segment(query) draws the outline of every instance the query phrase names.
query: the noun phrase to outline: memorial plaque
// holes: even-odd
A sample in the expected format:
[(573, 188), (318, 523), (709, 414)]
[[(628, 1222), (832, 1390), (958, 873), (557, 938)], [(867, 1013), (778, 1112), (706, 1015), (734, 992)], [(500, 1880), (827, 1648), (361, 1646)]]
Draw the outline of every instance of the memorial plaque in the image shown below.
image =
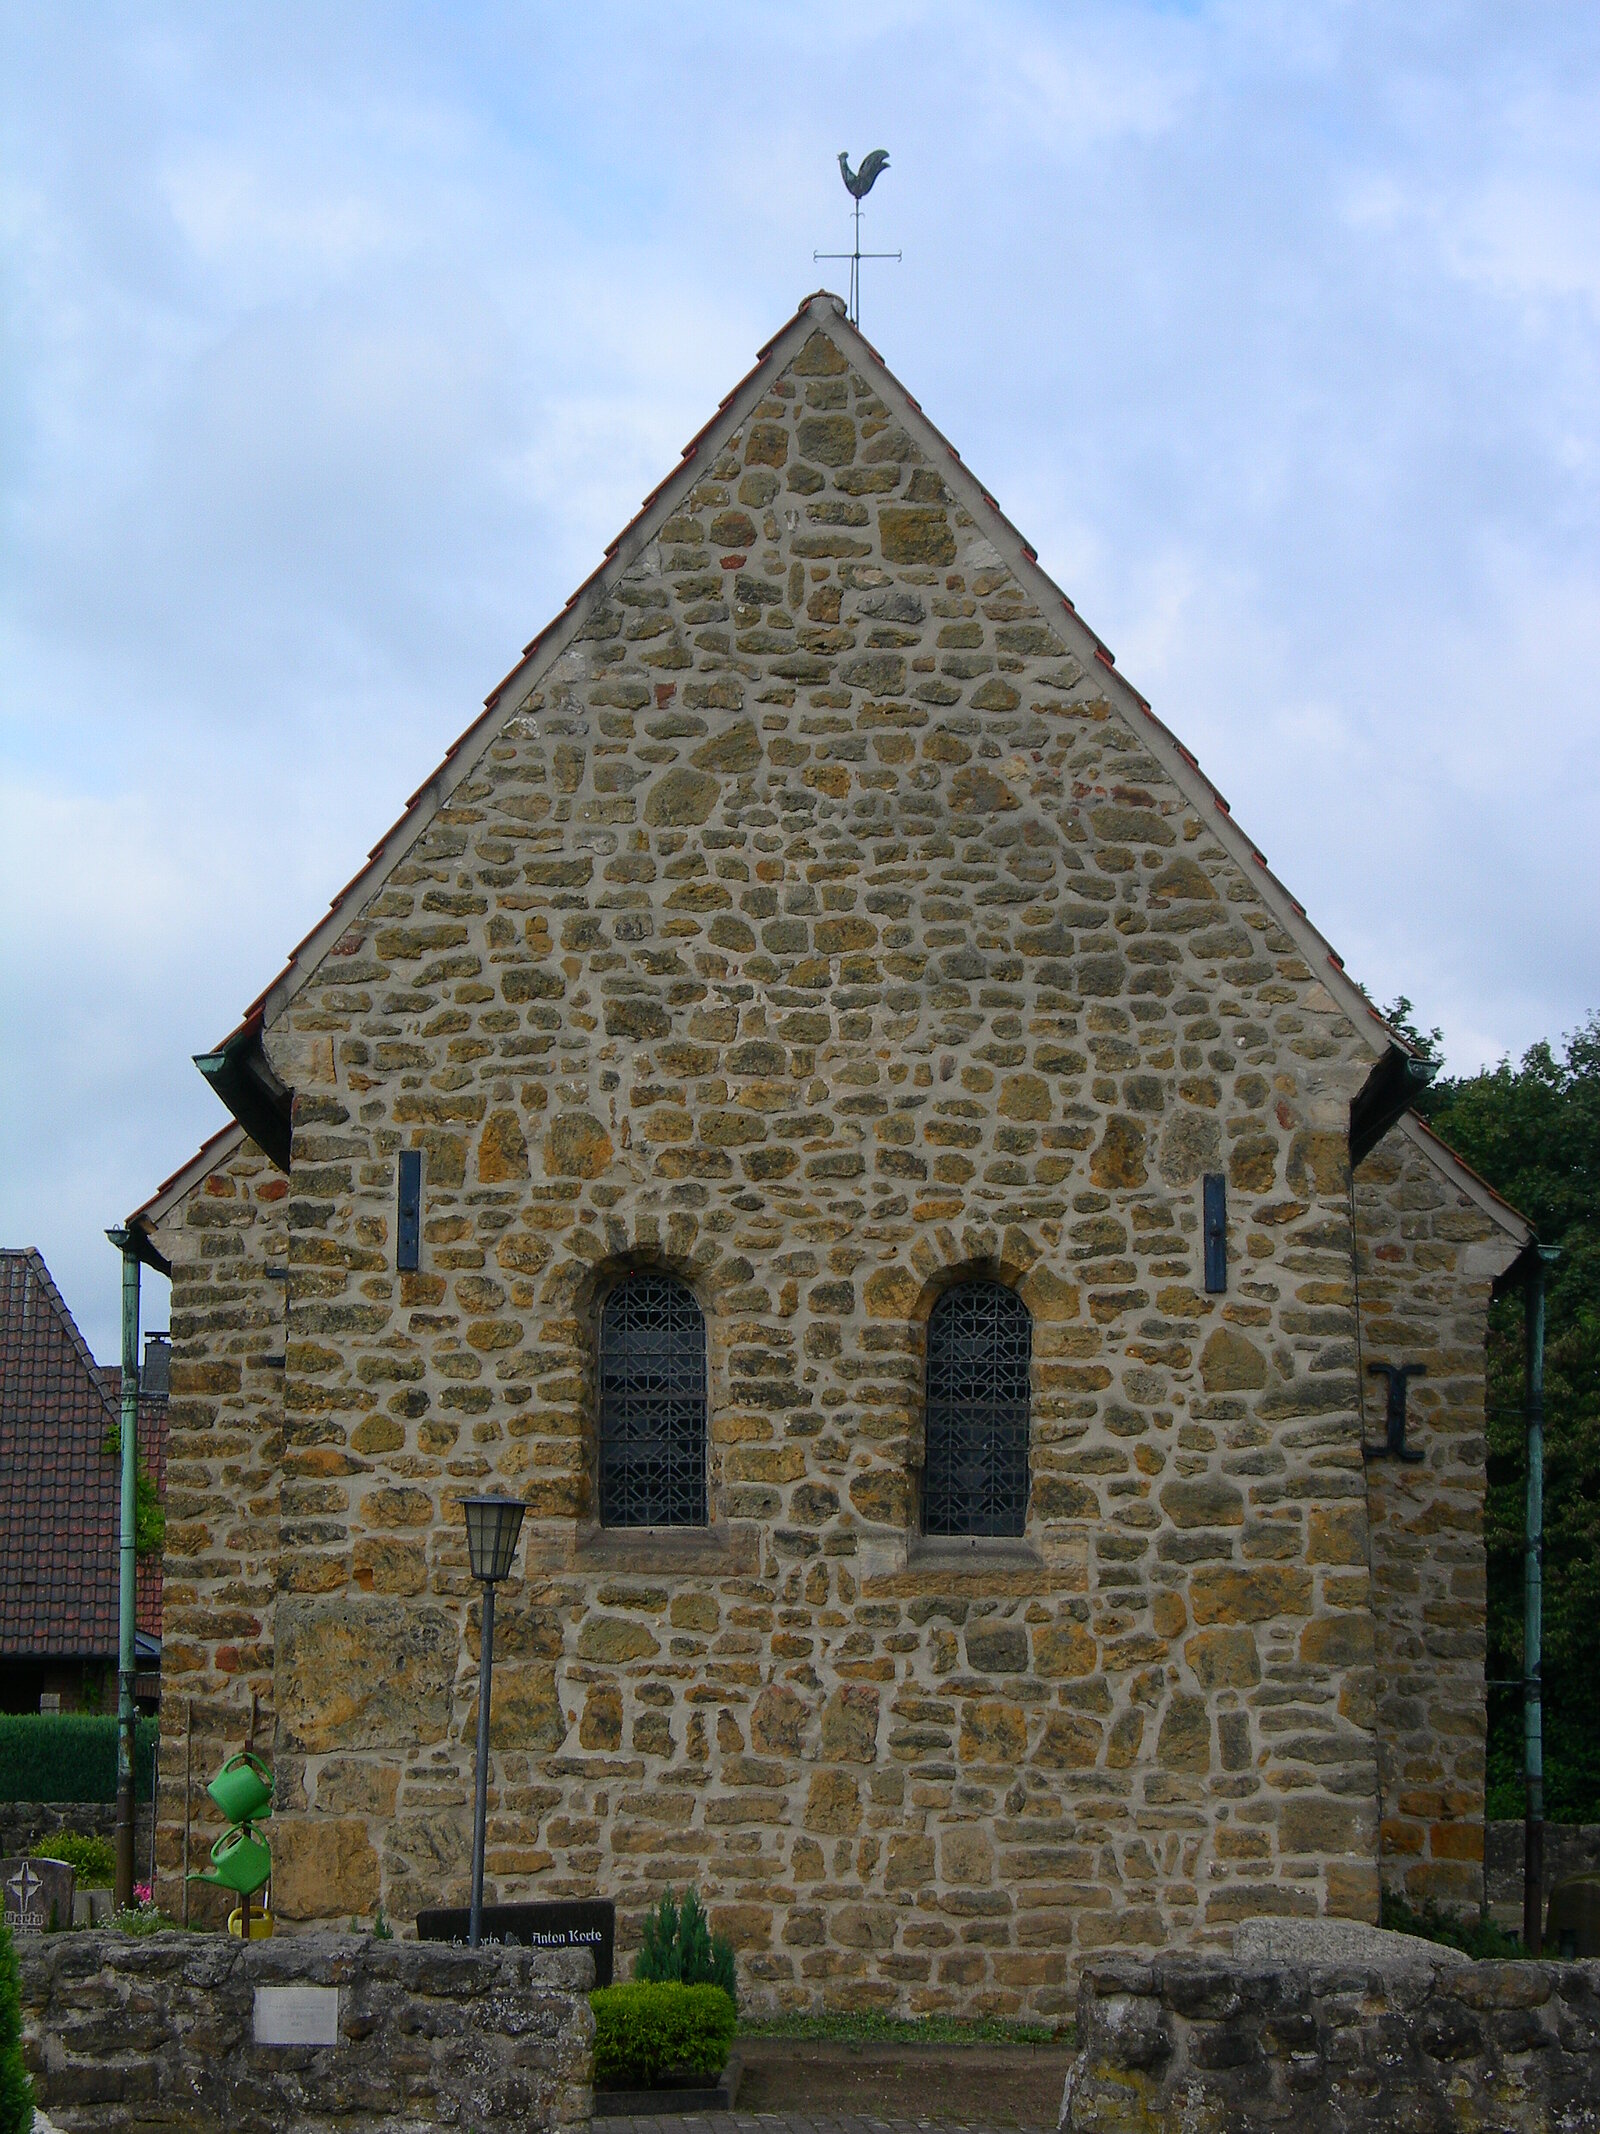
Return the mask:
[(75, 1873), (71, 1866), (54, 1860), (21, 1858), (0, 1861), (0, 1893), (3, 1897), (4, 1922), (14, 1935), (31, 1935), (72, 1926)]
[(339, 1988), (330, 1987), (287, 1986), (283, 1987), (257, 1986), (254, 1999), (254, 2041), (261, 2046), (335, 2046), (339, 2041)]
[[(481, 1916), (482, 1943), (514, 1944), (539, 1949), (587, 1948), (594, 1955), (596, 1987), (609, 1986), (613, 1980), (615, 1925), (615, 1905), (609, 1900), (484, 1905)], [(470, 1910), (464, 1907), (423, 1910), (417, 1916), (418, 1940), (466, 1944), (470, 1926)]]

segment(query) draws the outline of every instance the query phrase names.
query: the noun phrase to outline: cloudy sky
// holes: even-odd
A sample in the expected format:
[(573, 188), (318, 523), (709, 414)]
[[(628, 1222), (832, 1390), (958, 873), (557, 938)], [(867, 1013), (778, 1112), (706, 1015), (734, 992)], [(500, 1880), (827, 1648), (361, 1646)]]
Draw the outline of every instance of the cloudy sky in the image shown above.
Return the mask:
[[(43, 6), (0, 3), (0, 481), (0, 1241), (41, 1245), (99, 1355), (116, 1349), (116, 1263), (100, 1234), (186, 1158), (223, 1115), (188, 1061), (227, 1030), (481, 702), (806, 290), (844, 277), (811, 255), (849, 242), (836, 151), (891, 150), (864, 229), (905, 261), (866, 270), (863, 327), (997, 497), (1374, 995), (1409, 994), (1464, 1069), (1572, 1027), (1600, 1003), (1600, 864), (1600, 10), (1564, 5), (1148, 4), (470, 5)], [(165, 1324), (164, 1285), (150, 1284), (146, 1324)]]

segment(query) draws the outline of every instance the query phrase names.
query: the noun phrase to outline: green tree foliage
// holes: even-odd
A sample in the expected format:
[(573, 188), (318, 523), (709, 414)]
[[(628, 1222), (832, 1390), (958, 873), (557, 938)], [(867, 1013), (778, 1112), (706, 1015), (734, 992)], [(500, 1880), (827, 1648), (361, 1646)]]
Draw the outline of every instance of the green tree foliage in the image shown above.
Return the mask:
[(21, 2016), (18, 1968), (10, 1931), (0, 1922), (0, 2134), (30, 2134), (34, 2118), (32, 2086), (23, 2064), (21, 2042)]
[[(137, 1455), (135, 1474), (135, 1550), (138, 1557), (160, 1557), (164, 1550), (166, 1520), (164, 1507), (154, 1480), (144, 1462), (142, 1455)], [(102, 1454), (120, 1462), (121, 1450), (121, 1429), (119, 1420), (108, 1425), (101, 1447)]]
[[(1600, 1698), (1594, 1694), (1591, 1639), (1600, 1620), (1600, 1014), (1595, 1014), (1556, 1051), (1545, 1041), (1531, 1047), (1516, 1067), (1506, 1060), (1473, 1076), (1437, 1078), (1418, 1108), (1435, 1131), (1533, 1224), (1542, 1244), (1560, 1249), (1547, 1286), (1544, 1604), (1544, 1669), (1547, 1814), (1559, 1821), (1600, 1821)], [(1524, 1310), (1520, 1294), (1497, 1302), (1491, 1313), (1488, 1368), (1489, 1482), (1486, 1516), (1489, 1578), (1489, 1677), (1520, 1679), (1522, 1664), (1524, 1506)], [(1490, 1691), (1490, 1814), (1515, 1816), (1522, 1812), (1522, 1699), (1515, 1688)], [(1388, 1019), (1427, 1056), (1438, 1058), (1441, 1032), (1420, 1033), (1403, 996)]]
[(680, 1908), (669, 1888), (656, 1909), (645, 1917), (641, 1947), (635, 1961), (635, 1979), (643, 1981), (672, 1981), (689, 1985), (707, 1983), (721, 1987), (736, 2005), (737, 1997), (734, 1950), (725, 1937), (713, 1935), (695, 1892), (687, 1890)]

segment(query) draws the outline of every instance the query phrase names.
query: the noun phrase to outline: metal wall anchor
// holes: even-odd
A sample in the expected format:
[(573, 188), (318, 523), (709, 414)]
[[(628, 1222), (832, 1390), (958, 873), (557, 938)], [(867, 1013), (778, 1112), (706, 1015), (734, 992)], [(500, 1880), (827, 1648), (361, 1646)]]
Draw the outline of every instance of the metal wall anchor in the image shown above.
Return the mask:
[(1378, 1446), (1363, 1441), (1362, 1449), (1365, 1460), (1394, 1459), (1407, 1464), (1420, 1464), (1425, 1456), (1420, 1450), (1408, 1449), (1406, 1442), (1407, 1407), (1407, 1388), (1410, 1378), (1428, 1376), (1426, 1365), (1415, 1363), (1395, 1365), (1372, 1361), (1367, 1367), (1369, 1375), (1384, 1377), (1387, 1382), (1386, 1441)]

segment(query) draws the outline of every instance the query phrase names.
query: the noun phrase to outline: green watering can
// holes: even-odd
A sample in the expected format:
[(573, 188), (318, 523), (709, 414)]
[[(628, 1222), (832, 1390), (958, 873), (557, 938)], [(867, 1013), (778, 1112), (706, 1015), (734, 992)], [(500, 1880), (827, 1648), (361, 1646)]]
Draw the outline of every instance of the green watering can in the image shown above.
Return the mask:
[(256, 1837), (247, 1824), (226, 1832), (213, 1846), (211, 1851), (212, 1873), (193, 1873), (190, 1878), (225, 1888), (246, 1899), (258, 1892), (270, 1878), (272, 1869), (271, 1854), (266, 1844)]
[(250, 1822), (269, 1812), (275, 1784), (271, 1772), (249, 1751), (232, 1756), (206, 1789), (226, 1819), (233, 1824)]

